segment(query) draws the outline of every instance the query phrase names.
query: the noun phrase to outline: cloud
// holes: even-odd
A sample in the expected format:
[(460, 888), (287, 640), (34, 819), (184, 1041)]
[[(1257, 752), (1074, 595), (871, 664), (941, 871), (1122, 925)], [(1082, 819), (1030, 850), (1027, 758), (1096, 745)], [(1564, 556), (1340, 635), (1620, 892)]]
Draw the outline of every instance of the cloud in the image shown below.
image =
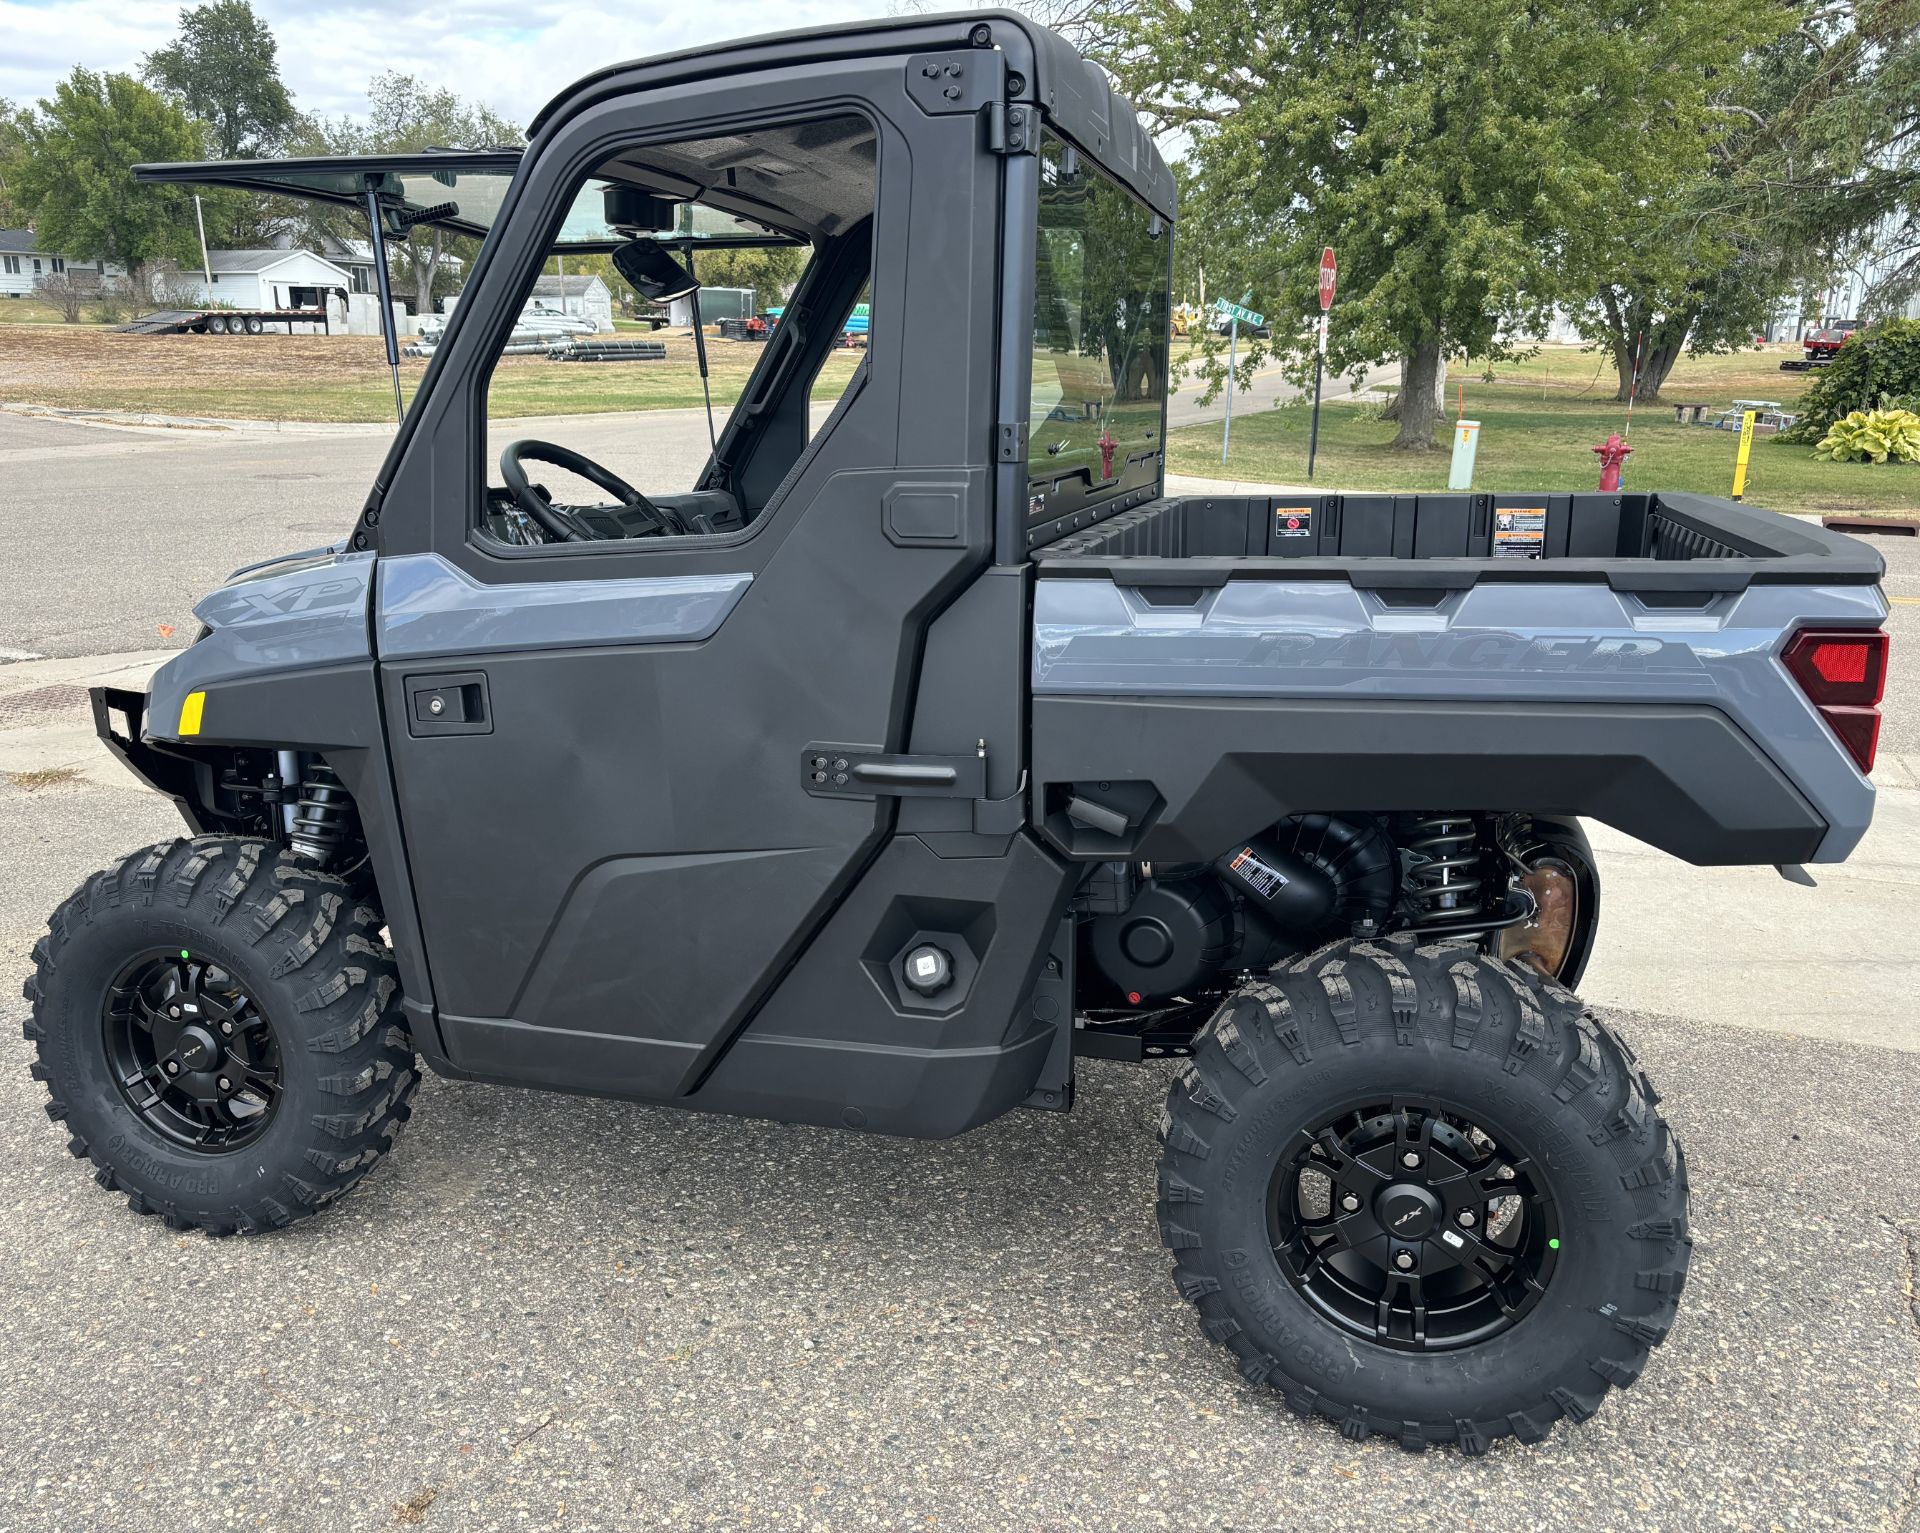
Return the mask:
[[(281, 73), (301, 110), (329, 115), (361, 114), (369, 78), (385, 70), (401, 70), (489, 105), (523, 125), (557, 92), (581, 76), (614, 63), (727, 41), (731, 38), (887, 15), (889, 0), (730, 0), (703, 7), (579, 5), (556, 0), (398, 0), (391, 4), (254, 0), (279, 41)], [(177, 6), (109, 0), (0, 0), (0, 96), (26, 103), (47, 96), (74, 65), (136, 73), (145, 54), (169, 41), (177, 26)]]

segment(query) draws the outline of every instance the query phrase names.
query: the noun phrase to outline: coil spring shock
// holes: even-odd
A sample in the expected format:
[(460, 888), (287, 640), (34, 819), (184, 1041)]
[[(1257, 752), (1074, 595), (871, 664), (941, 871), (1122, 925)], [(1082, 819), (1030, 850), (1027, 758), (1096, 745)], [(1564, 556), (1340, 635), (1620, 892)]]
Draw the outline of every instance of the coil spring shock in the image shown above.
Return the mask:
[(347, 836), (352, 809), (351, 797), (332, 768), (316, 757), (309, 766), (301, 782), (299, 798), (293, 813), (288, 843), (294, 852), (325, 867)]
[(1416, 857), (1407, 875), (1408, 891), (1418, 924), (1446, 919), (1450, 923), (1484, 912), (1482, 862), (1477, 826), (1471, 817), (1459, 814), (1431, 814), (1412, 821), (1400, 843)]

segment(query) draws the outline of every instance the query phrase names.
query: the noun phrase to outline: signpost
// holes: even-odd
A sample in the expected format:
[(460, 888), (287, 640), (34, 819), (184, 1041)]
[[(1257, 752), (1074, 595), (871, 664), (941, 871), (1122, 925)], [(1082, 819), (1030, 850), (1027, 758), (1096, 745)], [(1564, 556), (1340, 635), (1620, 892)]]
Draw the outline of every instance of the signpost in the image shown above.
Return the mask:
[(1742, 501), (1748, 470), (1751, 451), (1758, 411), (1749, 409), (1743, 412), (1731, 498), (1737, 502)]
[(1222, 299), (1216, 300), (1215, 313), (1228, 320), (1230, 328), (1230, 353), (1221, 461), (1223, 465), (1227, 462), (1234, 395), (1234, 378), (1237, 359), (1237, 327), (1242, 321), (1256, 328), (1265, 322), (1265, 316), (1245, 307), (1252, 297), (1250, 288), (1238, 304)]
[(1321, 312), (1319, 323), (1307, 474), (1309, 480), (1313, 479), (1320, 415), (1322, 383), (1328, 334), (1329, 312), (1335, 295), (1337, 271), (1335, 252), (1332, 247), (1324, 247), (1320, 259), (1318, 277), (1318, 295)]

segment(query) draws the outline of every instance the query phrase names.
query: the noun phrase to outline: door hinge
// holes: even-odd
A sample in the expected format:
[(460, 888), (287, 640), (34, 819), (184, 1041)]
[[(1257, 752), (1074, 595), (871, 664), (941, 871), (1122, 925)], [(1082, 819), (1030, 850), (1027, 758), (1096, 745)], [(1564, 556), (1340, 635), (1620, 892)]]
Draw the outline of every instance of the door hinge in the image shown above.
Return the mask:
[(1005, 464), (1026, 462), (1027, 449), (1028, 425), (1026, 421), (1000, 422), (996, 427), (996, 461)]
[(882, 753), (870, 747), (815, 742), (804, 749), (802, 764), (803, 788), (813, 796), (839, 798), (871, 798), (882, 796), (985, 799), (986, 793), (987, 750), (983, 739), (973, 755), (915, 755)]
[(1032, 154), (1037, 151), (1038, 127), (1034, 107), (1027, 103), (995, 101), (989, 103), (985, 109), (987, 125), (987, 144), (990, 151), (1001, 155)]

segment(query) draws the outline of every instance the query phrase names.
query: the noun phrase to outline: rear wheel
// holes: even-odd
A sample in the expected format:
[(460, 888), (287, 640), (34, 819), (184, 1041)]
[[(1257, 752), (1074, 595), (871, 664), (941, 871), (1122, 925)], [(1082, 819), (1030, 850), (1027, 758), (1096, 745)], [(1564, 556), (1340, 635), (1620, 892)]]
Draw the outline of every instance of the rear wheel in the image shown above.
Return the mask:
[(124, 1193), (135, 1212), (161, 1216), (171, 1228), (233, 1235), (280, 1227), (316, 1212), (356, 1184), (391, 1146), (407, 1118), (418, 1075), (380, 916), (349, 885), (260, 840), (209, 836), (158, 844), (91, 878), (56, 911), (34, 951), (35, 969), (24, 990), (34, 1009), (24, 1028), (37, 1053), (31, 1074), (49, 1088), (48, 1115), (68, 1128), (70, 1152), (93, 1162), (100, 1186)]
[(1456, 941), (1423, 946), (1407, 934), (1374, 942), (1337, 943), (1230, 995), (1202, 1033), (1163, 1113), (1159, 1216), (1181, 1293), (1198, 1307), (1205, 1334), (1233, 1350), (1246, 1377), (1278, 1387), (1295, 1411), (1332, 1418), (1351, 1439), (1382, 1432), (1413, 1451), (1448, 1442), (1476, 1454), (1505, 1434), (1538, 1441), (1561, 1416), (1584, 1422), (1610, 1387), (1631, 1383), (1671, 1326), (1689, 1255), (1684, 1161), (1627, 1046), (1556, 982)]

